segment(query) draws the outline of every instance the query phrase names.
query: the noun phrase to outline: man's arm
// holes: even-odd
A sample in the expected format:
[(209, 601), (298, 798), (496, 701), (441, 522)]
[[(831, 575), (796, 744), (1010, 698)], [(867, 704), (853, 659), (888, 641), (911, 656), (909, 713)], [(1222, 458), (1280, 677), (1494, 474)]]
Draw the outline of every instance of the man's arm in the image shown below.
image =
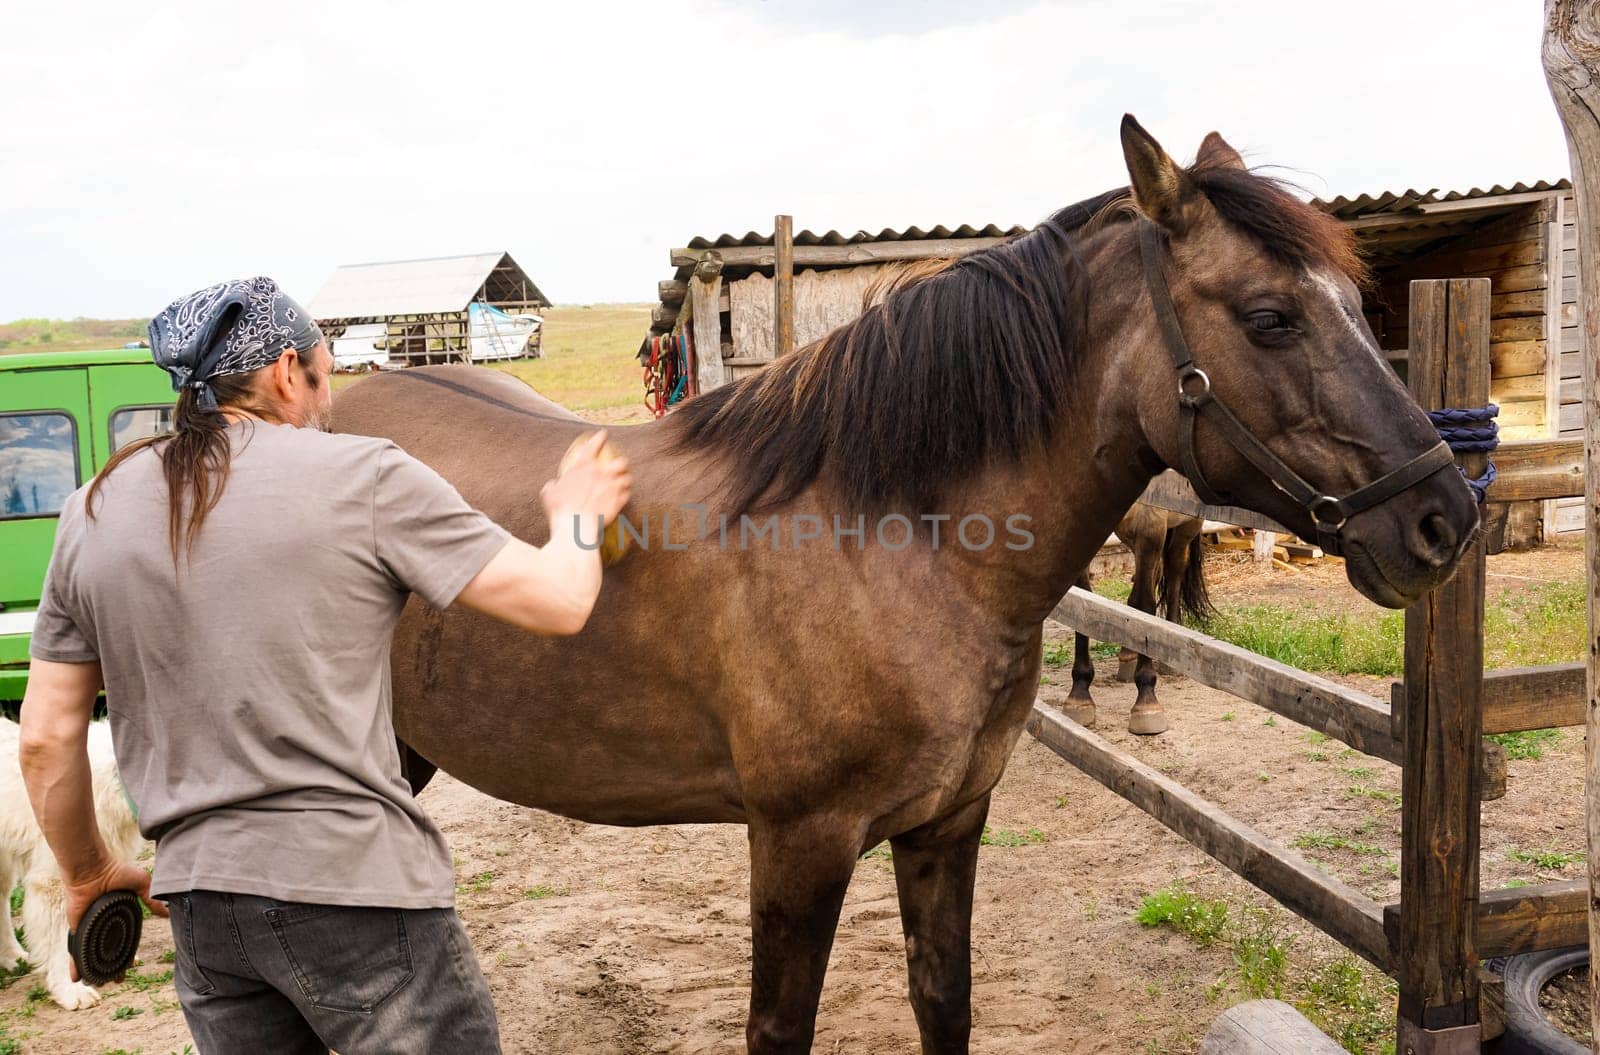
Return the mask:
[(88, 728), (102, 680), (100, 663), (65, 663), (34, 659), (30, 664), (29, 679), (21, 712), (20, 763), (29, 798), (42, 832), (59, 865), (66, 889), (67, 926), (75, 928), (85, 909), (101, 894), (115, 890), (135, 890), (158, 915), (168, 915), (164, 905), (149, 899), (150, 876), (142, 867), (115, 859), (103, 841), (95, 815), (91, 768), (87, 747)]
[(551, 539), (539, 548), (512, 538), (464, 588), (456, 602), (532, 632), (555, 635), (576, 634), (585, 624), (600, 592), (602, 568), (598, 547), (587, 549), (579, 545), (580, 527), (584, 538), (598, 540), (598, 521), (612, 522), (627, 502), (632, 484), (627, 460), (619, 455), (603, 462), (597, 458), (606, 440), (603, 432), (584, 439), (565, 471), (542, 488), (541, 499), (551, 526)]

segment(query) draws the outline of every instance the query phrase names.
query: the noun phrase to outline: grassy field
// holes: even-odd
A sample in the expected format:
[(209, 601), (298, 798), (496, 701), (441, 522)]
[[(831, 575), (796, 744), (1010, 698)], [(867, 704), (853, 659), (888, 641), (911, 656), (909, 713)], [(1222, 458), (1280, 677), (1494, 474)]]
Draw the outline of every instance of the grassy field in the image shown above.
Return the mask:
[(78, 318), (72, 320), (26, 319), (0, 324), (0, 354), (51, 351), (74, 351), (113, 348), (145, 338), (148, 319), (117, 319), (113, 320)]
[(649, 417), (643, 406), (644, 389), (635, 355), (650, 323), (650, 305), (644, 304), (556, 306), (544, 312), (543, 359), (507, 363), (495, 367), (525, 380), (541, 394), (575, 411), (604, 411), (635, 407), (640, 421)]
[[(640, 370), (634, 356), (648, 328), (651, 304), (606, 304), (557, 306), (545, 311), (544, 359), (497, 364), (492, 367), (520, 377), (545, 396), (573, 410), (613, 424), (647, 420)], [(106, 320), (80, 318), (72, 320), (26, 319), (0, 325), (0, 354), (114, 348), (145, 337), (146, 319)], [(335, 378), (336, 388), (354, 381), (354, 375)]]
[[(529, 383), (536, 391), (570, 409), (607, 424), (619, 424), (650, 420), (643, 404), (644, 390), (635, 354), (649, 326), (650, 304), (607, 305), (555, 306), (544, 312), (543, 358), (495, 364), (490, 368), (507, 372)], [(335, 388), (355, 382), (359, 375), (336, 376)]]

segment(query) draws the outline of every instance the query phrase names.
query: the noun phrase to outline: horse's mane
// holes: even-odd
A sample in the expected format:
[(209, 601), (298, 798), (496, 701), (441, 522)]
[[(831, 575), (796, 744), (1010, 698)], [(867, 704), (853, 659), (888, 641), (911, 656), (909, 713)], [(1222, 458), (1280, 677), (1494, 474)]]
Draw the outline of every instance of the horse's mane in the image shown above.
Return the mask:
[[(840, 491), (848, 513), (883, 511), (897, 504), (907, 513), (930, 509), (947, 486), (994, 458), (1015, 460), (1049, 439), (1071, 396), (1084, 338), (1086, 275), (1075, 250), (1074, 236), (1135, 211), (1126, 187), (1065, 207), (1025, 235), (945, 265), (914, 269), (890, 283), (885, 297), (856, 319), (748, 378), (687, 401), (671, 418), (678, 450), (721, 449), (734, 453), (727, 496), (732, 514), (787, 501), (823, 475)], [(1294, 196), (1283, 182), (1235, 167), (1196, 165), (1185, 172), (1224, 219), (1253, 237), (1270, 253), (1295, 268), (1330, 265), (1361, 279), (1366, 274), (1349, 231), (1338, 221)]]

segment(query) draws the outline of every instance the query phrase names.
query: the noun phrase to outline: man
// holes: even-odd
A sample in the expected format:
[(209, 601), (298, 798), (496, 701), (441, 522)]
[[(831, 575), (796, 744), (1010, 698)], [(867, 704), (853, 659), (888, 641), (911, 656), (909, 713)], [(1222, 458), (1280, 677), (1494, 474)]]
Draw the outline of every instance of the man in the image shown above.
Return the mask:
[[(266, 277), (217, 285), (174, 303), (150, 324), (151, 349), (179, 392), (174, 433), (123, 450), (64, 507), (37, 617), (20, 752), (31, 803), (66, 880), (70, 924), (103, 892), (129, 888), (171, 906), (177, 992), (201, 1053), (499, 1052), (488, 988), (453, 908), (453, 863), (442, 835), (415, 803), (401, 772), (391, 721), (388, 670), (389, 637), (410, 592), (439, 608), (459, 603), (538, 633), (577, 633), (601, 588), (601, 558), (563, 530), (538, 549), (515, 539), (465, 503), (449, 484), (387, 441), (329, 433), (331, 355), (315, 322)], [(153, 875), (109, 857), (95, 827), (85, 736), (97, 693), (103, 684), (122, 778), (147, 836), (158, 841)], [(540, 495), (552, 525), (618, 514), (631, 482), (625, 459), (599, 463), (600, 435)]]

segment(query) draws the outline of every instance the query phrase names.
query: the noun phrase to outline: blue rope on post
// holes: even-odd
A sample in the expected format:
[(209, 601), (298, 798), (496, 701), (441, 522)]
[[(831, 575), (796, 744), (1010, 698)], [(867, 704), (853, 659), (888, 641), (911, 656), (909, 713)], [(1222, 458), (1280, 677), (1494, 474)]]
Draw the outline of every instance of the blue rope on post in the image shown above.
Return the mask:
[[(1499, 407), (1492, 403), (1484, 407), (1474, 408), (1448, 408), (1426, 412), (1441, 437), (1456, 454), (1490, 452), (1499, 446), (1498, 426), (1495, 420)], [(1497, 479), (1497, 470), (1492, 460), (1488, 460), (1484, 474), (1476, 479), (1467, 477), (1462, 469), (1463, 477), (1479, 503), (1484, 501), (1487, 489)]]

